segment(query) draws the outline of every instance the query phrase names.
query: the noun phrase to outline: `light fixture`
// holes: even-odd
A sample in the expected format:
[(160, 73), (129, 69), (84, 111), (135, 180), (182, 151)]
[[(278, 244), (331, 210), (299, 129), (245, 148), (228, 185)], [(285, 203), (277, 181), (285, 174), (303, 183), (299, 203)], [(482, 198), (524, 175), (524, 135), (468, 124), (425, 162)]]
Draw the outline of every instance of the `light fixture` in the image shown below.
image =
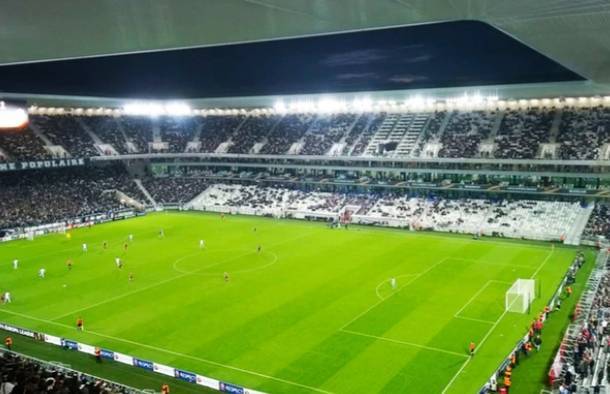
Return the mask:
[(18, 107), (11, 106), (7, 106), (5, 102), (0, 101), (0, 128), (20, 128), (24, 126), (28, 123), (28, 114), (26, 110), (22, 108)]

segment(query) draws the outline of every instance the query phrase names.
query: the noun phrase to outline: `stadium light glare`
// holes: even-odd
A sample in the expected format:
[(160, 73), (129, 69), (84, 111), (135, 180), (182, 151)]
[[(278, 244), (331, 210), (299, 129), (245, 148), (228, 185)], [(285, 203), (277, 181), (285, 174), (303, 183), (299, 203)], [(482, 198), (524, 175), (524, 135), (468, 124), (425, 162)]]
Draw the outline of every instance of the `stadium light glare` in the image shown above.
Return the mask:
[(317, 111), (321, 113), (338, 113), (346, 110), (348, 108), (344, 102), (337, 100), (328, 98), (324, 98), (319, 101), (317, 105)]
[(193, 112), (191, 108), (188, 104), (181, 102), (171, 102), (164, 105), (165, 115), (172, 116), (185, 116), (189, 115)]
[(151, 103), (139, 102), (135, 102), (127, 104), (123, 107), (124, 112), (129, 115), (150, 116), (157, 116), (161, 115), (164, 111), (163, 106), (159, 104), (150, 102)]
[(363, 112), (371, 111), (373, 107), (373, 103), (371, 99), (367, 97), (362, 97), (364, 98), (357, 98), (353, 100), (352, 106), (356, 111)]
[(279, 101), (275, 103), (273, 108), (276, 113), (283, 114), (287, 112), (287, 108), (285, 103), (281, 101)]
[(416, 95), (418, 96), (413, 96), (406, 100), (404, 104), (409, 108), (412, 109), (423, 109), (426, 103), (426, 101), (422, 96)]
[(125, 105), (123, 108), (124, 113), (130, 115), (155, 117), (164, 115), (171, 116), (187, 116), (192, 114), (192, 109), (188, 104), (180, 102), (169, 102), (164, 104), (155, 102), (134, 102)]
[(16, 107), (8, 106), (2, 101), (0, 101), (0, 128), (19, 128), (25, 126), (28, 122), (28, 114), (25, 109)]

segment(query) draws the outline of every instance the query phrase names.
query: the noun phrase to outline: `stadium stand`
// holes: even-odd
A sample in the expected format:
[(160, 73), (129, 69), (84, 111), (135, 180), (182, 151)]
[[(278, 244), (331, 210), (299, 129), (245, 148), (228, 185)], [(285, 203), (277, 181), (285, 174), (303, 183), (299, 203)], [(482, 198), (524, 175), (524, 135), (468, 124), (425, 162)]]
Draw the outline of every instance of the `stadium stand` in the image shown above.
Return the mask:
[(561, 143), (560, 154), (560, 159), (583, 160), (590, 160), (600, 158), (600, 150), (604, 144), (610, 142), (610, 109), (603, 107), (596, 107), (594, 108), (572, 108), (564, 109), (561, 123), (559, 127), (558, 142)]
[(223, 143), (227, 141), (234, 132), (244, 121), (246, 117), (240, 116), (207, 116), (204, 120), (200, 135), (200, 141), (201, 145), (199, 151), (207, 153), (212, 153), (217, 151)]
[(256, 148), (257, 144), (264, 144), (265, 138), (269, 132), (271, 132), (276, 124), (280, 121), (280, 117), (272, 115), (272, 116), (261, 115), (261, 116), (248, 117), (231, 138), (231, 145), (228, 151), (230, 153), (239, 153), (243, 154), (250, 153), (257, 153)]
[(52, 156), (49, 151), (45, 149), (43, 141), (35, 135), (31, 128), (26, 128), (24, 129), (3, 131), (0, 135), (0, 148), (7, 156), (3, 156), (5, 161), (43, 160), (51, 157)]
[(426, 230), (464, 233), (544, 240), (559, 240), (574, 231), (583, 231), (575, 228), (576, 223), (587, 219), (593, 207), (583, 207), (578, 203), (525, 200), (511, 201), (493, 201), (481, 199), (463, 199), (451, 200), (439, 198), (424, 198), (393, 194), (380, 195), (360, 194), (348, 195), (344, 194), (313, 191), (306, 191), (282, 188), (219, 184), (214, 184), (188, 204), (191, 208), (209, 210), (224, 209), (230, 212), (279, 216), (311, 217), (333, 219), (346, 210), (352, 211), (352, 223), (370, 224)]
[(516, 110), (506, 111), (503, 116), (495, 141), (497, 145), (495, 152), (495, 157), (499, 158), (514, 159), (533, 159), (537, 157), (539, 146), (543, 143), (550, 143), (551, 130), (556, 113), (554, 110), (534, 109), (528, 110)]
[(65, 367), (50, 364), (14, 353), (6, 351), (0, 351), (0, 375), (3, 379), (0, 383), (0, 393), (4, 394), (29, 393), (94, 394), (133, 394), (142, 392), (137, 390), (75, 371)]
[(350, 156), (359, 156), (364, 153), (373, 137), (383, 122), (387, 114), (384, 113), (370, 115), (367, 123), (361, 131), (359, 136), (352, 145), (354, 146), (350, 149), (351, 153)]
[(281, 154), (294, 153), (298, 152), (298, 148), (293, 152), (289, 152), (292, 148), (293, 144), (297, 143), (302, 138), (309, 128), (314, 120), (314, 116), (302, 114), (303, 115), (287, 115), (283, 117), (275, 128), (270, 133), (265, 144), (261, 149), (261, 153), (268, 154)]
[(150, 151), (150, 144), (153, 140), (153, 125), (150, 119), (138, 117), (122, 117), (119, 122), (128, 140), (133, 146), (136, 153), (145, 153)]
[(470, 112), (456, 112), (453, 112), (444, 132), (440, 138), (442, 146), (438, 156), (448, 158), (471, 158), (477, 156), (480, 142), (489, 137), (494, 120), (496, 116), (495, 112), (476, 111)]
[(109, 116), (84, 116), (80, 118), (103, 142), (112, 146), (118, 154), (125, 154), (129, 153), (126, 143), (126, 138), (119, 126), (119, 124), (116, 118)]
[[(299, 153), (305, 155), (324, 155), (329, 153), (334, 144), (339, 144), (356, 120), (356, 115), (352, 114), (342, 114), (326, 117), (318, 117), (311, 126), (304, 138), (303, 146)], [(338, 151), (343, 150), (338, 147)]]
[(580, 299), (573, 316), (572, 323), (568, 326), (559, 352), (551, 369), (551, 375), (553, 383), (560, 393), (589, 393), (604, 392), (606, 384), (610, 380), (607, 372), (610, 367), (610, 361), (607, 350), (610, 342), (608, 326), (610, 315), (608, 311), (610, 307), (610, 268), (607, 258), (607, 254), (604, 253), (598, 257), (603, 264), (597, 266), (587, 283), (587, 290)]
[(73, 157), (85, 157), (98, 156), (99, 154), (90, 135), (84, 131), (79, 121), (79, 117), (65, 116), (35, 116), (31, 121), (38, 126), (45, 135), (50, 139), (53, 144), (61, 146)]
[(92, 214), (124, 209), (128, 207), (115, 192), (119, 191), (130, 197), (140, 201), (145, 201), (139, 190), (120, 165), (95, 168), (80, 168), (53, 170), (38, 170), (16, 173), (12, 172), (0, 174), (0, 209), (2, 213), (0, 220), (0, 228), (9, 228), (30, 226), (56, 222)]
[(201, 118), (185, 118), (181, 117), (177, 118), (169, 117), (163, 117), (160, 121), (161, 138), (163, 142), (167, 142), (167, 147), (166, 151), (174, 153), (185, 153), (188, 143), (194, 140), (195, 135), (201, 124)]
[(588, 222), (583, 234), (586, 237), (588, 237), (594, 240), (598, 237), (603, 237), (606, 239), (610, 239), (610, 208), (605, 204), (597, 204), (594, 209)]
[(146, 189), (150, 194), (156, 203), (161, 204), (175, 204), (180, 205), (189, 202), (206, 188), (207, 183), (204, 179), (198, 178), (145, 178), (142, 182)]
[[(549, 108), (528, 108), (500, 110), (441, 111), (416, 113), (307, 114), (267, 115), (212, 115), (204, 117), (179, 118), (163, 117), (154, 120), (133, 116), (76, 116), (72, 115), (32, 116), (30, 127), (23, 130), (1, 133), (0, 138), (0, 161), (20, 161), (56, 157), (65, 152), (72, 157), (87, 157), (116, 154), (159, 152), (181, 153), (185, 152), (326, 155), (416, 157), (466, 158), (488, 157), (502, 159), (531, 159), (554, 158), (569, 160), (588, 160), (603, 159), (610, 154), (610, 109), (605, 107), (583, 108), (570, 107), (561, 109)], [(45, 145), (60, 146), (63, 150), (52, 152)], [(430, 144), (439, 146), (433, 153), (424, 149)], [(558, 147), (548, 151), (541, 149), (549, 145)]]
[(358, 118), (347, 134), (343, 142), (343, 146), (341, 154), (345, 156), (349, 155), (353, 149), (355, 144), (361, 136), (364, 131), (369, 126), (370, 118), (367, 114), (361, 114)]

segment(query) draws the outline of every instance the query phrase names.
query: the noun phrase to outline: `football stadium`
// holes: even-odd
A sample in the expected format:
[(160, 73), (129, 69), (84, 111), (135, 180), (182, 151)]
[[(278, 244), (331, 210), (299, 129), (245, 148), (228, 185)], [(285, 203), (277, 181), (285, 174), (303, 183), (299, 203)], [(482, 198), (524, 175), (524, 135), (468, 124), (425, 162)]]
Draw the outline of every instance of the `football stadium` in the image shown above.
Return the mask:
[(607, 1), (291, 0), (188, 0), (55, 2), (4, 2), (0, 8), (0, 394), (70, 394), (203, 393), (264, 394), (439, 393), (610, 393), (610, 5)]

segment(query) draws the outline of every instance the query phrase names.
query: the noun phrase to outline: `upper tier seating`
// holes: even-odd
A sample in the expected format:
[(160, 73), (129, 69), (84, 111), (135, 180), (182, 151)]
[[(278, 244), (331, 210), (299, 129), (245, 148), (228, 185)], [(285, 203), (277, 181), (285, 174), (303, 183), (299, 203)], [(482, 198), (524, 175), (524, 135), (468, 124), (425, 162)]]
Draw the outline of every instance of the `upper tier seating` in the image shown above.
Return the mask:
[(109, 144), (120, 154), (126, 154), (130, 152), (127, 149), (125, 136), (121, 130), (117, 119), (111, 116), (88, 116), (86, 117), (82, 117), (82, 121), (100, 138), (103, 143)]
[[(0, 132), (0, 160), (19, 161), (41, 159), (66, 154), (72, 157), (86, 157), (115, 154), (107, 145), (111, 146), (117, 154), (138, 153), (196, 153), (281, 154), (370, 156), (465, 158), (531, 159), (552, 158), (575, 160), (610, 160), (610, 107), (551, 109), (527, 108), (498, 111), (447, 111), (412, 113), (369, 113), (260, 115), (212, 115), (204, 117), (168, 117), (150, 118), (134, 116), (80, 116), (66, 115), (46, 116), (32, 115), (30, 127), (17, 131)], [(62, 149), (50, 147), (58, 144)]]
[(138, 153), (147, 153), (150, 149), (150, 144), (153, 140), (153, 125), (151, 120), (147, 118), (137, 117), (122, 117), (120, 120), (121, 126), (124, 131), (127, 138), (134, 146)]
[(577, 108), (564, 109), (562, 119), (559, 128), (558, 140), (561, 144), (560, 151), (560, 159), (583, 160), (592, 160), (600, 158), (601, 149), (603, 145), (610, 142), (610, 108), (598, 107), (596, 108)]
[(204, 118), (200, 136), (201, 147), (199, 152), (214, 153), (222, 143), (227, 141), (238, 127), (246, 118), (242, 116), (209, 116)]
[(554, 110), (530, 109), (531, 110), (506, 111), (503, 116), (502, 121), (495, 140), (497, 145), (494, 154), (495, 157), (509, 159), (533, 159), (537, 157), (540, 144), (550, 142), (550, 137), (551, 129), (556, 112)]
[(311, 126), (304, 138), (304, 143), (303, 147), (299, 153), (305, 155), (323, 155), (327, 154), (333, 145), (340, 142), (344, 138), (357, 117), (355, 114), (339, 114), (326, 117), (318, 117)]
[(188, 142), (193, 141), (196, 132), (201, 123), (201, 118), (191, 118), (179, 117), (175, 118), (171, 117), (164, 117), (159, 120), (160, 136), (162, 141), (168, 144), (167, 152), (178, 153), (184, 153), (186, 150)]
[(45, 149), (43, 141), (35, 135), (33, 131), (29, 128), (23, 128), (25, 129), (4, 130), (0, 132), (0, 150), (5, 153), (4, 160), (9, 161), (41, 160), (50, 158), (51, 154)]
[(489, 137), (494, 120), (496, 116), (496, 112), (479, 111), (467, 112), (457, 111), (452, 114), (450, 119), (440, 139), (442, 147), (439, 153), (439, 157), (452, 158), (471, 158), (477, 156), (479, 149), (479, 144)]
[(55, 145), (60, 145), (73, 157), (85, 157), (98, 156), (100, 153), (95, 147), (91, 136), (84, 130), (77, 117), (63, 115), (65, 116), (36, 116), (31, 118), (30, 121), (37, 125), (46, 137)]
[(272, 116), (260, 115), (262, 116), (249, 117), (239, 128), (231, 138), (232, 144), (229, 148), (229, 153), (239, 153), (244, 154), (251, 153), (257, 143), (264, 143), (266, 137), (280, 120), (280, 116)]
[(300, 140), (309, 128), (314, 119), (314, 115), (287, 115), (282, 118), (278, 124), (268, 136), (267, 140), (260, 153), (269, 154), (287, 154), (293, 144)]

